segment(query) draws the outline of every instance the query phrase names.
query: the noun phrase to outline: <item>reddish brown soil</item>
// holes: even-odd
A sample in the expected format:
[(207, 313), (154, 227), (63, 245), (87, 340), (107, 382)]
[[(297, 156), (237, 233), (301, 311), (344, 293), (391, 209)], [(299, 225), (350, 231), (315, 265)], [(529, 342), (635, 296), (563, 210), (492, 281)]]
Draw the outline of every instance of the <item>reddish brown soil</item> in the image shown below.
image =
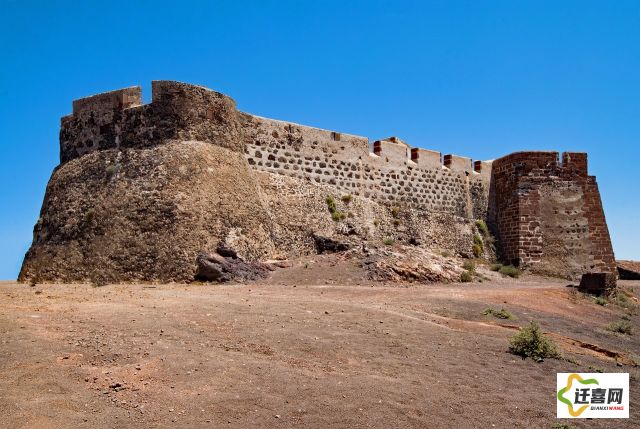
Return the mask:
[[(284, 427), (341, 428), (379, 427), (454, 428), (551, 428), (556, 421), (555, 372), (631, 372), (631, 420), (616, 421), (614, 427), (632, 427), (639, 414), (637, 361), (640, 350), (637, 314), (630, 317), (637, 330), (634, 336), (609, 333), (603, 326), (621, 317), (625, 310), (616, 305), (602, 306), (566, 287), (566, 282), (532, 279), (446, 285), (380, 285), (357, 279), (358, 269), (346, 267), (340, 276), (330, 269), (333, 262), (322, 261), (281, 270), (262, 285), (111, 285), (97, 288), (86, 285), (24, 285), (0, 282), (0, 426), (10, 428)], [(536, 319), (561, 347), (567, 360), (550, 359), (538, 364), (507, 353), (509, 336), (531, 319)], [(519, 318), (514, 321), (497, 319), (480, 314), (485, 307), (506, 308)], [(575, 427), (613, 427), (611, 420), (571, 421)], [(639, 285), (625, 284), (629, 294), (640, 291)]]

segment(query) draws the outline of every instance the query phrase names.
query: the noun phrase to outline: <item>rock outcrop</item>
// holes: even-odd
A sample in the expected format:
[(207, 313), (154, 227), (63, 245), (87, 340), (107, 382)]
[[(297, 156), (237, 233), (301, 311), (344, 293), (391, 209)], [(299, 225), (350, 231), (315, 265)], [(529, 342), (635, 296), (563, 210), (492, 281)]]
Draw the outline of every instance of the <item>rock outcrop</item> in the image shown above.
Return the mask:
[(617, 267), (620, 279), (623, 280), (640, 280), (640, 262), (636, 261), (617, 260)]

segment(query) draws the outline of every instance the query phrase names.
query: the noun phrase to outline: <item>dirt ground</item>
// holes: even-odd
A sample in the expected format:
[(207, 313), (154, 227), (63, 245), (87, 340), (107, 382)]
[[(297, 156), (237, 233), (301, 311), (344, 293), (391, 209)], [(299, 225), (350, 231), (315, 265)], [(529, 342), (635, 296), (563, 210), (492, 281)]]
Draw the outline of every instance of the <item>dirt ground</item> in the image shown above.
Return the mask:
[[(4, 428), (73, 428), (226, 427), (391, 428), (551, 428), (556, 422), (556, 372), (629, 372), (631, 376), (631, 420), (572, 420), (574, 427), (637, 427), (640, 406), (638, 385), (640, 345), (637, 314), (630, 316), (636, 330), (635, 335), (613, 334), (604, 327), (629, 312), (617, 304), (597, 305), (592, 298), (579, 294), (564, 281), (529, 278), (515, 280), (498, 278), (472, 283), (444, 285), (386, 285), (357, 278), (358, 271), (346, 269), (332, 279), (331, 264), (308, 262), (278, 271), (266, 282), (240, 285), (42, 285), (32, 286), (1, 281), (0, 287), (0, 426)], [(565, 360), (548, 359), (539, 364), (507, 353), (509, 336), (531, 320), (537, 320), (561, 347)], [(509, 309), (518, 320), (503, 320), (481, 314), (486, 307)], [(629, 296), (640, 293), (640, 282), (621, 282)]]

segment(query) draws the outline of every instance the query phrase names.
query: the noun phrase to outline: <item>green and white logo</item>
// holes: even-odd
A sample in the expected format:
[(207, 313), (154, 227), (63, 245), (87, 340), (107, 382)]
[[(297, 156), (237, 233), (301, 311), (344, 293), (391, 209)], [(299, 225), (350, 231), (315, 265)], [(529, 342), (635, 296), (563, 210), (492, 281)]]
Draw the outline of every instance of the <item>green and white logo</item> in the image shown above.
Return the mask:
[(629, 373), (557, 373), (557, 418), (629, 418)]

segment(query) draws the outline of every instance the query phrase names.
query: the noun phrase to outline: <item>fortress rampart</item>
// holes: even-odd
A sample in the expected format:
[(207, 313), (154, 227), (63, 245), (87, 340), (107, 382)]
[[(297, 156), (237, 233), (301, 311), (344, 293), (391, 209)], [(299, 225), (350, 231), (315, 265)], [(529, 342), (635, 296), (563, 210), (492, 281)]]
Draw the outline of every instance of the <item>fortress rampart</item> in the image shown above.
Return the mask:
[(248, 162), (254, 169), (294, 177), (315, 183), (335, 186), (338, 190), (392, 205), (406, 205), (425, 210), (448, 213), (467, 218), (485, 218), (488, 205), (488, 186), (491, 170), (491, 161), (475, 161), (464, 157), (411, 147), (395, 137), (379, 140), (370, 145), (368, 138), (259, 117), (237, 111), (231, 98), (206, 88), (169, 81), (153, 81), (152, 86), (152, 103), (142, 104), (140, 87), (132, 87), (93, 96), (74, 101), (72, 114), (61, 119), (61, 163), (97, 150), (139, 148), (148, 147), (172, 140), (194, 140), (210, 142), (230, 149), (244, 152)]
[[(132, 87), (75, 100), (72, 114), (61, 119), (60, 144), (61, 167), (71, 163), (82, 166), (84, 157), (91, 154), (91, 171), (97, 171), (97, 156), (115, 171), (122, 153), (133, 168), (139, 168), (136, 152), (156, 163), (156, 177), (165, 176), (161, 162), (167, 162), (181, 180), (193, 166), (175, 167), (176, 162), (194, 163), (189, 158), (206, 152), (207, 160), (218, 159), (204, 170), (198, 166), (192, 179), (202, 189), (225, 182), (225, 192), (233, 192), (230, 175), (243, 182), (244, 201), (262, 213), (261, 222), (251, 222), (248, 211), (227, 205), (221, 214), (206, 207), (197, 208), (206, 212), (184, 214), (187, 223), (206, 217), (216, 224), (215, 230), (236, 236), (246, 234), (246, 224), (259, 225), (261, 238), (237, 238), (246, 242), (272, 240), (256, 254), (280, 247), (293, 250), (301, 239), (307, 243), (309, 231), (316, 224), (327, 230), (332, 223), (324, 205), (325, 195), (350, 195), (365, 202), (353, 223), (366, 225), (362, 233), (364, 237), (393, 237), (429, 247), (448, 245), (453, 249), (470, 249), (475, 219), (485, 220), (496, 237), (499, 256), (505, 261), (549, 274), (573, 276), (590, 271), (615, 272), (615, 263), (596, 181), (587, 171), (587, 155), (581, 153), (529, 152), (517, 152), (493, 161), (484, 161), (410, 146), (395, 136), (370, 142), (364, 137), (265, 118), (238, 111), (234, 99), (203, 87), (170, 81), (153, 81), (151, 103), (142, 104), (141, 87)], [(25, 259), (25, 266), (38, 247), (54, 240), (57, 249), (66, 246), (66, 234), (53, 240), (58, 228), (66, 229), (70, 221), (60, 217), (45, 228), (40, 219), (36, 232), (32, 249)], [(272, 192), (293, 195), (292, 189), (305, 187), (306, 197), (280, 202), (272, 196), (268, 205), (261, 196), (260, 185)], [(171, 208), (176, 223), (184, 219), (175, 213), (189, 209), (179, 200), (192, 191), (186, 187), (161, 202)], [(48, 206), (58, 207), (48, 192), (70, 185), (52, 177), (42, 214), (47, 217)], [(170, 242), (163, 251), (167, 255), (174, 250), (182, 252), (181, 273), (187, 272), (192, 250), (172, 249)], [(141, 150), (170, 147), (181, 151), (180, 162), (163, 148), (159, 160)], [(288, 218), (274, 213), (278, 206), (288, 204), (291, 212), (300, 212), (295, 224)], [(405, 214), (402, 220), (384, 219), (393, 208), (401, 208)], [(139, 183), (142, 198), (155, 186), (155, 195), (160, 195), (157, 184)], [(82, 243), (94, 240), (93, 235), (79, 230), (72, 237)], [(244, 226), (234, 226), (234, 216), (244, 219)], [(136, 223), (123, 212), (123, 224)], [(201, 231), (202, 243), (206, 243), (207, 228)], [(222, 164), (235, 173), (223, 175)], [(90, 185), (94, 188), (102, 183), (95, 177)], [(208, 179), (202, 174), (213, 174), (214, 179)], [(187, 235), (190, 225), (185, 224), (183, 229)], [(86, 200), (83, 207), (94, 203)]]

